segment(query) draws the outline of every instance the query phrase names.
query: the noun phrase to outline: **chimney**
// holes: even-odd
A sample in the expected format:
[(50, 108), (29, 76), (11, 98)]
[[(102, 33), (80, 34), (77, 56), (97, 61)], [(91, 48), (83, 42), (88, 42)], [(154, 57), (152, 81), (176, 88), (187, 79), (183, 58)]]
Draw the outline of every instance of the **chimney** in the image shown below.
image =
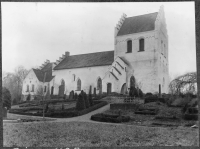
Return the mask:
[(70, 54), (67, 50), (65, 53), (65, 57), (69, 56)]

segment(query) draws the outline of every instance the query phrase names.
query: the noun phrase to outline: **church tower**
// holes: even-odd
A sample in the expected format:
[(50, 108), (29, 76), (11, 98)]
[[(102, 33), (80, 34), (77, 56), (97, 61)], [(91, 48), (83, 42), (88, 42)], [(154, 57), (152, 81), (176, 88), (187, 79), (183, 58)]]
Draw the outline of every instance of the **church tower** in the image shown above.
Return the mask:
[(144, 93), (150, 92), (152, 93), (159, 92), (159, 87), (162, 93), (168, 93), (169, 76), (168, 69), (168, 36), (167, 32), (163, 6), (161, 6), (158, 12), (151, 13), (138, 16), (128, 17), (124, 14), (123, 14), (115, 28), (115, 40), (114, 59), (119, 57), (125, 61), (127, 65), (126, 72), (126, 87), (129, 88), (133, 86), (141, 88)]

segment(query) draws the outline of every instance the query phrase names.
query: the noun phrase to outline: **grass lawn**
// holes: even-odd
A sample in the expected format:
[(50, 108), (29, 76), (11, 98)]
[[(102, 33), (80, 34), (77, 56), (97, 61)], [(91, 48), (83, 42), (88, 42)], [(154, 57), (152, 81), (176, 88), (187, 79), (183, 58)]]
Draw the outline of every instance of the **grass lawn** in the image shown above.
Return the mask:
[(7, 147), (68, 147), (72, 146), (83, 147), (102, 147), (109, 146), (113, 147), (120, 146), (195, 146), (199, 145), (198, 133), (198, 129), (183, 127), (174, 128), (152, 127), (139, 126), (135, 125), (130, 126), (126, 125), (119, 125), (99, 123), (79, 122), (52, 122), (48, 122), (28, 123), (4, 123), (3, 128), (4, 146)]

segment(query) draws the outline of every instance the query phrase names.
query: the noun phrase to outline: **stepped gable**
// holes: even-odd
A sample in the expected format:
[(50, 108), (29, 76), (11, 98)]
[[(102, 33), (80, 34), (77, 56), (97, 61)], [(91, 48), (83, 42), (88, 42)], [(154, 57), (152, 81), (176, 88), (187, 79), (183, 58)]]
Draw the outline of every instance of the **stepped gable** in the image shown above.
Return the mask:
[(33, 70), (37, 77), (40, 82), (43, 82), (44, 80), (44, 76), (46, 71), (46, 77), (45, 82), (49, 82), (55, 77), (53, 76), (52, 75), (52, 67), (53, 63), (48, 63), (48, 64), (41, 69), (42, 70), (38, 69), (33, 69)]

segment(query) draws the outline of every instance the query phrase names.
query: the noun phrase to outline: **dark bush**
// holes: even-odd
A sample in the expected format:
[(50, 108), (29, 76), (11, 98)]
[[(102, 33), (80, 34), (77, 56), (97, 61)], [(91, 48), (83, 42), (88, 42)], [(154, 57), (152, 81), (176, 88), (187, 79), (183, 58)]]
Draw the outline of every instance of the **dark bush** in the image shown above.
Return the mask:
[(130, 117), (128, 116), (121, 116), (117, 115), (105, 114), (96, 114), (91, 116), (91, 120), (103, 122), (108, 122), (117, 123), (126, 122), (130, 121)]
[(76, 105), (76, 109), (79, 111), (84, 110), (86, 108), (84, 99), (82, 94), (80, 93), (78, 97), (78, 99)]
[(82, 95), (84, 99), (86, 108), (89, 108), (90, 106), (89, 99), (87, 98), (87, 94), (84, 92), (82, 92)]
[(74, 100), (74, 93), (73, 89), (70, 93), (69, 98), (69, 100)]
[(144, 103), (154, 102), (158, 101), (158, 97), (153, 95), (150, 96), (146, 97), (145, 98)]
[(138, 97), (138, 93), (137, 89), (133, 86), (130, 87), (129, 96), (132, 97)]
[(152, 96), (153, 94), (149, 92), (145, 94), (145, 97)]
[(94, 88), (93, 96), (96, 97), (96, 88)]
[(74, 98), (74, 100), (77, 100), (78, 96), (77, 93), (75, 93)]
[(44, 113), (45, 112), (46, 114), (49, 108), (49, 104), (46, 104), (45, 109)]
[(93, 105), (93, 106), (81, 111), (79, 111), (79, 115), (87, 114), (88, 113), (95, 110), (100, 108), (108, 104), (107, 103), (106, 101), (101, 101), (100, 103)]
[(31, 97), (31, 95), (29, 93), (26, 99), (28, 101), (30, 101)]
[(88, 99), (91, 107), (92, 105), (93, 107), (93, 101), (91, 91), (89, 91)]
[(10, 109), (11, 107), (11, 96), (10, 92), (7, 88), (3, 87), (2, 90), (2, 95), (3, 103), (3, 107), (7, 107), (7, 109)]

